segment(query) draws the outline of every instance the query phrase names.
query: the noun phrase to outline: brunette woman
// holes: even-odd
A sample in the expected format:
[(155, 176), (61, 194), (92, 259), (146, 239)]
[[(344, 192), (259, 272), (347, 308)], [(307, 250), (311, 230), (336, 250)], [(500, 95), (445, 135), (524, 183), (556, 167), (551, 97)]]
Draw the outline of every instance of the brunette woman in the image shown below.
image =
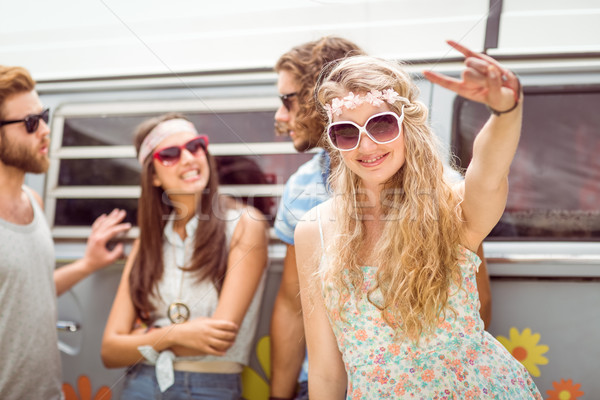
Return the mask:
[(241, 396), (240, 373), (248, 358), (257, 323), (267, 261), (267, 228), (261, 212), (219, 195), (217, 173), (214, 161), (209, 152), (209, 137), (198, 132), (195, 126), (182, 115), (169, 114), (147, 121), (138, 128), (135, 138), (138, 159), (142, 167), (138, 219), (140, 233), (127, 262), (105, 330), (102, 346), (102, 360), (107, 367), (129, 367), (121, 399), (205, 399), (237, 399)]

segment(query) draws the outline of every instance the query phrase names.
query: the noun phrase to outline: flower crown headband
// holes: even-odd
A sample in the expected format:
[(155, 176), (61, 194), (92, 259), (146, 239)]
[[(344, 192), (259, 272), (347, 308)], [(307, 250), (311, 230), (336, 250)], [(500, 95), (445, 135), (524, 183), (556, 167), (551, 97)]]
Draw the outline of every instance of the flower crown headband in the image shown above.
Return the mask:
[(402, 101), (407, 103), (411, 103), (407, 98), (400, 96), (392, 87), (381, 91), (373, 89), (363, 96), (354, 94), (352, 91), (346, 96), (342, 98), (334, 98), (330, 104), (325, 104), (325, 107), (329, 121), (331, 121), (334, 115), (337, 116), (341, 115), (343, 107), (352, 110), (366, 102), (376, 107), (381, 105), (385, 101), (392, 105), (397, 101)]

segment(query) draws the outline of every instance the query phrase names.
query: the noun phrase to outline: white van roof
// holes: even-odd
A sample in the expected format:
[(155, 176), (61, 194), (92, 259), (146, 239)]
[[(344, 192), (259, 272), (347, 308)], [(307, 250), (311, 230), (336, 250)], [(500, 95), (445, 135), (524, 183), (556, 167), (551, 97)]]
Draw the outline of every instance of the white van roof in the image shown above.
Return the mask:
[[(600, 5), (595, 0), (546, 1), (498, 0), (490, 2), (479, 0), (450, 1), (442, 0), (409, 1), (357, 0), (227, 0), (204, 2), (193, 0), (134, 0), (123, 2), (108, 0), (85, 2), (77, 0), (54, 0), (50, 2), (11, 2), (0, 27), (0, 60), (7, 65), (22, 65), (29, 69), (39, 82), (95, 78), (166, 75), (190, 73), (265, 70), (270, 70), (280, 55), (295, 45), (327, 35), (338, 35), (354, 41), (371, 54), (410, 61), (435, 61), (457, 56), (444, 43), (445, 38), (457, 40), (475, 50), (481, 50), (491, 41), (500, 53), (600, 52)], [(493, 16), (502, 9), (500, 20)]]

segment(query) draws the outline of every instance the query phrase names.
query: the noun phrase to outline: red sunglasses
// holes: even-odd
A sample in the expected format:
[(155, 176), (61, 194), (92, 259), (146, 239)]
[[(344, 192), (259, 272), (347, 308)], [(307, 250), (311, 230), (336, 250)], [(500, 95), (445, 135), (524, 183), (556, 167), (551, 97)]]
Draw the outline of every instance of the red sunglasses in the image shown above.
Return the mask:
[(209, 138), (205, 135), (200, 135), (179, 146), (170, 146), (158, 150), (153, 153), (153, 158), (156, 159), (165, 166), (171, 166), (176, 164), (180, 160), (183, 149), (185, 149), (196, 157), (201, 150), (206, 152), (209, 142)]

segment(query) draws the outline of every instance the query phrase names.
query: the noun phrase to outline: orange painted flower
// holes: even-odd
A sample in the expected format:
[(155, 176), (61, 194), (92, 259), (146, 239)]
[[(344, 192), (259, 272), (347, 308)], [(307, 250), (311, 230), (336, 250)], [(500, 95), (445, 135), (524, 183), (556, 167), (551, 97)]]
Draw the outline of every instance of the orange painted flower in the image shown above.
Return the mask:
[(510, 340), (503, 336), (498, 336), (497, 339), (515, 358), (523, 364), (532, 376), (537, 377), (541, 375), (538, 365), (544, 365), (548, 364), (548, 359), (541, 355), (548, 351), (549, 347), (545, 345), (538, 345), (540, 338), (540, 333), (532, 334), (529, 328), (524, 329), (521, 334), (515, 327), (511, 327), (509, 333)]
[(553, 382), (554, 390), (547, 390), (548, 397), (549, 396), (547, 400), (575, 400), (584, 395), (584, 392), (579, 390), (581, 384), (579, 383), (574, 385), (571, 379), (567, 380), (561, 379), (561, 382)]
[[(92, 400), (92, 391), (90, 379), (87, 376), (83, 375), (78, 378), (77, 384), (79, 392), (79, 397), (75, 390), (71, 385), (67, 383), (63, 383), (63, 391), (65, 400)], [(102, 386), (93, 398), (93, 400), (112, 400), (112, 393), (110, 389), (106, 386)]]

